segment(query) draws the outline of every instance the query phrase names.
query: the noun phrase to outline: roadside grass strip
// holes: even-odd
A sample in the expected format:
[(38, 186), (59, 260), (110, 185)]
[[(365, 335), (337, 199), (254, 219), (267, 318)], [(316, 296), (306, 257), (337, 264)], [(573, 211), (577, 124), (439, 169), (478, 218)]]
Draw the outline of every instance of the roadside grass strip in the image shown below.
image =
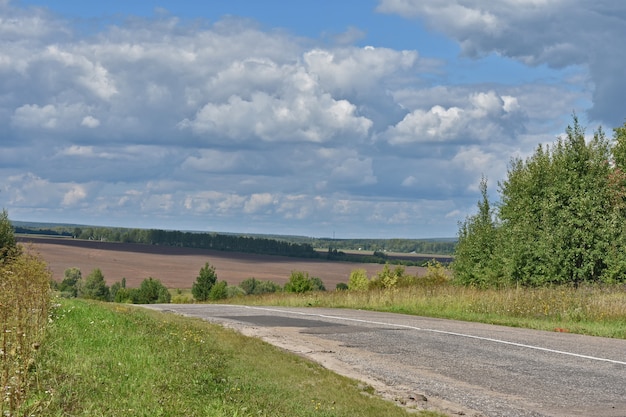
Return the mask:
[[(408, 412), (392, 403), (368, 394), (368, 389), (358, 382), (338, 375), (308, 360), (281, 350), (257, 339), (250, 338), (208, 322), (121, 305), (75, 300), (62, 300), (55, 312), (33, 373), (38, 385), (28, 399), (36, 408), (37, 416), (244, 416), (408, 416)], [(437, 416), (430, 412), (423, 412), (424, 416)]]

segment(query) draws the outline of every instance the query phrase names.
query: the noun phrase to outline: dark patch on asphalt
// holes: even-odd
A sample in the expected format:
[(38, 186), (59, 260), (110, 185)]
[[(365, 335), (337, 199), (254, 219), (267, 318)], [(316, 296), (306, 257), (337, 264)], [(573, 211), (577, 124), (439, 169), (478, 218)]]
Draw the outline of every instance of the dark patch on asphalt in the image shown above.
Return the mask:
[(254, 324), (255, 325), (270, 327), (297, 327), (301, 328), (322, 327), (342, 327), (345, 325), (316, 320), (312, 320), (296, 318), (271, 316), (254, 315), (252, 316), (220, 316), (220, 318), (237, 321), (241, 321)]

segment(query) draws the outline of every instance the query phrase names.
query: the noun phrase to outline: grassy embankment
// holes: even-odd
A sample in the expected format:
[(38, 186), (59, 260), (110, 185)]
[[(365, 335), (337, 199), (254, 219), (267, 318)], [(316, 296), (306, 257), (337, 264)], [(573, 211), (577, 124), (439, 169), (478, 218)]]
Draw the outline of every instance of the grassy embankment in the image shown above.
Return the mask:
[(626, 285), (607, 286), (535, 288), (480, 289), (457, 286), (449, 284), (442, 284), (364, 291), (336, 291), (299, 294), (278, 294), (230, 299), (225, 302), (255, 305), (305, 306), (364, 309), (487, 323), (553, 331), (560, 331), (615, 338), (626, 338)]
[[(371, 395), (371, 389), (353, 380), (339, 376), (305, 359), (284, 352), (259, 340), (245, 337), (235, 332), (203, 321), (150, 311), (127, 305), (100, 303), (81, 300), (62, 300), (48, 329), (47, 337), (42, 345), (36, 367), (37, 387), (30, 395), (31, 406), (39, 408), (38, 416), (295, 416), (406, 416), (407, 412), (393, 404)], [(421, 416), (436, 416), (440, 414), (425, 412)]]

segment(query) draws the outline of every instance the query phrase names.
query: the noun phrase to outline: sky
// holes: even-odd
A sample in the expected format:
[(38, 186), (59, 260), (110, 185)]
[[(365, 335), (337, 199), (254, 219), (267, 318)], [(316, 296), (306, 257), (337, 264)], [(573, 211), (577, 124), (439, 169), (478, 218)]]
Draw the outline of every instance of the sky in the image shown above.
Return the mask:
[(481, 177), (487, 177), (491, 199), (498, 199), (498, 182), (505, 179), (511, 158), (526, 158), (541, 144), (552, 144), (577, 114), (590, 135), (601, 125), (608, 135), (625, 121), (626, 2), (607, 0), (322, 0), (311, 1), (245, 0), (153, 0), (90, 2), (79, 0), (0, 0), (0, 204), (13, 220), (127, 227), (348, 238), (415, 238), (456, 237), (460, 221), (476, 212)]

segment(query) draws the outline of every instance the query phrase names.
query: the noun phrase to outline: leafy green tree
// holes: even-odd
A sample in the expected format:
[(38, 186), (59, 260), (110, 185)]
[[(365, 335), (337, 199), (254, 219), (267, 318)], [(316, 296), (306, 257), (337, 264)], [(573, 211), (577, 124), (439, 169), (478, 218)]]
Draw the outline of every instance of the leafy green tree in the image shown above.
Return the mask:
[(82, 274), (80, 269), (76, 267), (65, 269), (64, 274), (64, 278), (59, 285), (58, 289), (64, 296), (69, 297), (77, 297), (78, 287), (77, 287), (82, 278)]
[(524, 163), (518, 161), (501, 187), (502, 201), (500, 209), (500, 218), (504, 227), (504, 243), (500, 256), (505, 265), (506, 275), (514, 282), (529, 285), (539, 285), (565, 283), (577, 285), (583, 282), (600, 282), (607, 268), (606, 255), (617, 231), (610, 225), (611, 194), (609, 184), (611, 169), (610, 164), (610, 147), (601, 128), (587, 144), (584, 131), (574, 116), (574, 124), (566, 129), (566, 136), (558, 139), (555, 145), (544, 152), (538, 151)]
[(485, 180), (481, 185), (482, 200), (478, 203), (478, 213), (469, 217), (460, 225), (459, 238), (452, 268), (456, 282), (468, 285), (491, 286), (518, 284), (532, 286), (559, 284), (579, 285), (583, 283), (622, 282), (626, 279), (626, 173), (626, 126), (614, 130), (613, 144), (608, 140), (600, 127), (591, 139), (587, 139), (583, 128), (574, 115), (572, 126), (567, 127), (565, 136), (559, 137), (552, 147), (539, 146), (533, 155), (525, 160), (515, 159), (511, 162), (506, 180), (499, 184), (501, 200), (495, 213), (491, 209), (487, 196)]
[(460, 226), (454, 261), (451, 266), (457, 282), (467, 285), (472, 285), (482, 287), (494, 282), (497, 274), (495, 266), (495, 252), (497, 240), (497, 230), (493, 216), (493, 211), (488, 197), (487, 180), (483, 177), (480, 184), (481, 199), (478, 203), (478, 213), (467, 218)]
[(110, 301), (110, 293), (109, 288), (106, 284), (104, 277), (100, 269), (96, 268), (86, 277), (82, 285), (78, 285), (78, 296), (82, 298), (93, 299), (103, 301)]
[(0, 212), (0, 263), (19, 255), (20, 251), (19, 247), (16, 242), (13, 227), (8, 217), (8, 212), (4, 208), (1, 214)]
[(167, 288), (158, 280), (151, 277), (143, 280), (136, 294), (136, 296), (133, 300), (134, 303), (141, 304), (168, 303), (171, 301), (171, 295)]
[(192, 286), (192, 294), (195, 299), (199, 301), (205, 301), (209, 299), (211, 289), (215, 284), (217, 280), (217, 276), (215, 271), (215, 267), (206, 262), (204, 266), (200, 270), (199, 274), (196, 279), (196, 281)]

